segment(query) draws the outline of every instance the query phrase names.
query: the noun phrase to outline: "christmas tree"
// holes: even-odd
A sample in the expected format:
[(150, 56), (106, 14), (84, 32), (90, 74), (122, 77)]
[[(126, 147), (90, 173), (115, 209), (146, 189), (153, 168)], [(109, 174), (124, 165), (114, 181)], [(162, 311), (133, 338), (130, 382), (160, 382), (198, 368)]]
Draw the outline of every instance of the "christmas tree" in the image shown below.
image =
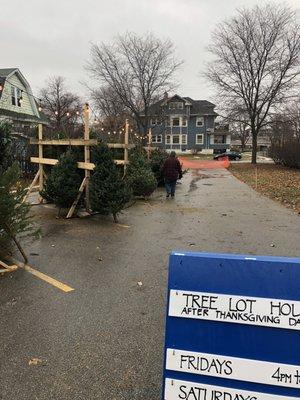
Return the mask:
[(52, 168), (51, 173), (47, 179), (44, 186), (44, 190), (41, 192), (41, 196), (48, 201), (53, 202), (59, 209), (69, 207), (71, 206), (77, 196), (80, 185), (82, 180), (82, 176), (80, 172), (77, 167), (77, 163), (76, 159), (74, 155), (71, 151), (67, 151), (66, 153), (60, 156), (59, 161), (56, 165)]
[(0, 172), (0, 254), (5, 256), (10, 248), (11, 243), (14, 242), (23, 256), (26, 263), (27, 261), (27, 257), (17, 237), (21, 234), (35, 234), (31, 217), (29, 215), (29, 204), (23, 201), (26, 191), (26, 190), (20, 179), (21, 177), (19, 168), (16, 162), (12, 166), (7, 168), (4, 172)]
[(6, 122), (0, 122), (0, 173), (6, 171), (8, 167), (12, 165), (13, 160), (12, 149), (11, 128), (9, 124)]
[(143, 149), (138, 148), (131, 151), (129, 157), (130, 162), (126, 174), (126, 180), (128, 184), (132, 191), (133, 195), (146, 197), (151, 195), (157, 186), (157, 181), (153, 172), (152, 172), (150, 163), (147, 158), (146, 154)]
[(115, 222), (117, 222), (117, 217), (126, 204), (130, 199), (131, 195), (130, 191), (121, 176), (121, 172), (114, 162), (112, 153), (105, 144), (99, 144), (93, 153), (93, 159), (95, 166), (90, 182), (90, 199), (92, 210), (104, 215), (112, 214)]

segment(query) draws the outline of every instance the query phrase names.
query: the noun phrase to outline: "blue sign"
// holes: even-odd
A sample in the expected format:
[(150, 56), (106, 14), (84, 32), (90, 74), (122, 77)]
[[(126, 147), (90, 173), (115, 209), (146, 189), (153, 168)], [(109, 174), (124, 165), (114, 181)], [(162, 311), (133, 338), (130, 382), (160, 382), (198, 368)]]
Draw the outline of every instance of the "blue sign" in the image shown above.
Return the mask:
[(279, 400), (300, 399), (300, 258), (261, 257), (240, 255), (179, 252), (173, 252), (170, 257), (169, 268), (168, 301), (166, 324), (165, 354), (163, 400)]

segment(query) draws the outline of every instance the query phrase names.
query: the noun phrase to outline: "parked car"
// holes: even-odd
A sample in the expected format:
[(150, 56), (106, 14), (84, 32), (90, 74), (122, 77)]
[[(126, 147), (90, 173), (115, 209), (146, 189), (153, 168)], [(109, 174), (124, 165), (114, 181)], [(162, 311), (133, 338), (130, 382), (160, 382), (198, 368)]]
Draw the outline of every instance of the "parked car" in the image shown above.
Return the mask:
[(240, 153), (231, 151), (230, 152), (226, 152), (219, 154), (218, 154), (213, 157), (215, 161), (223, 158), (225, 157), (229, 157), (227, 158), (232, 161), (233, 160), (241, 160), (242, 156)]

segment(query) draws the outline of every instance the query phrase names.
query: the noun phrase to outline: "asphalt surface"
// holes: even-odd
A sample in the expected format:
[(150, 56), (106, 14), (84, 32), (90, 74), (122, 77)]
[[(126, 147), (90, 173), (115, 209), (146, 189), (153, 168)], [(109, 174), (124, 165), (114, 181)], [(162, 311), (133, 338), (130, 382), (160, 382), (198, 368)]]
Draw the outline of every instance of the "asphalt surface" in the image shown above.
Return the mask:
[(47, 399), (86, 400), (95, 399), (125, 400), (160, 399), (162, 383), (163, 343), (167, 280), (168, 253), (174, 249), (266, 255), (300, 256), (300, 216), (272, 201), (261, 196), (229, 174), (226, 170), (212, 170), (203, 172), (194, 171), (184, 176), (182, 184), (178, 185), (175, 199), (165, 199), (163, 189), (158, 190), (148, 202), (140, 201), (126, 210), (120, 218), (120, 225), (113, 224), (110, 218), (95, 216), (91, 218), (66, 220), (55, 218), (56, 210), (49, 205), (35, 207), (34, 211), (43, 231), (42, 238), (28, 245), (29, 265), (72, 287), (74, 291), (66, 293), (23, 270), (18, 271), (0, 279), (0, 400), (42, 400)]

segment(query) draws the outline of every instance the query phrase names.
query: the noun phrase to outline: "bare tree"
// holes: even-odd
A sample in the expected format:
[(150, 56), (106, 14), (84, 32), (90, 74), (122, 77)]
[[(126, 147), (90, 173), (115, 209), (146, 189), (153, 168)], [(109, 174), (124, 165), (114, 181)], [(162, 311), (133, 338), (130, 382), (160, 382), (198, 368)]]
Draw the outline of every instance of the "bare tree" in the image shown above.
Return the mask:
[(122, 103), (134, 117), (139, 128), (146, 134), (149, 124), (149, 107), (155, 101), (166, 91), (173, 87), (172, 80), (174, 74), (182, 63), (175, 58), (174, 53), (174, 45), (168, 40), (162, 41), (149, 34), (145, 37), (141, 37), (133, 33), (129, 33), (123, 36), (118, 36), (112, 44), (107, 45), (103, 43), (100, 45), (93, 44), (91, 50), (91, 60), (87, 67), (92, 77), (98, 82), (109, 86), (119, 98)]
[(45, 87), (41, 90), (40, 95), (42, 102), (43, 111), (49, 118), (57, 132), (62, 132), (69, 134), (73, 128), (78, 119), (78, 113), (81, 112), (82, 105), (79, 97), (75, 94), (67, 90), (65, 83), (65, 78), (59, 76), (55, 76), (48, 79)]
[(124, 105), (117, 94), (110, 86), (104, 86), (99, 89), (91, 90), (91, 97), (93, 101), (95, 111), (102, 121), (102, 127), (107, 131), (118, 131), (124, 127), (125, 119), (132, 116), (128, 113), (128, 109)]
[(288, 94), (299, 82), (300, 68), (299, 64), (300, 52), (300, 29), (295, 12), (285, 6), (272, 3), (261, 6), (256, 6), (251, 9), (239, 9), (237, 16), (220, 24), (213, 33), (212, 44), (208, 49), (214, 58), (208, 65), (205, 75), (214, 85), (218, 89), (218, 93), (225, 105), (231, 108), (232, 104), (236, 104), (247, 112), (250, 123), (253, 147), (252, 152), (252, 163), (256, 163), (257, 151), (257, 137), (261, 129), (268, 124), (268, 117), (270, 110)]

